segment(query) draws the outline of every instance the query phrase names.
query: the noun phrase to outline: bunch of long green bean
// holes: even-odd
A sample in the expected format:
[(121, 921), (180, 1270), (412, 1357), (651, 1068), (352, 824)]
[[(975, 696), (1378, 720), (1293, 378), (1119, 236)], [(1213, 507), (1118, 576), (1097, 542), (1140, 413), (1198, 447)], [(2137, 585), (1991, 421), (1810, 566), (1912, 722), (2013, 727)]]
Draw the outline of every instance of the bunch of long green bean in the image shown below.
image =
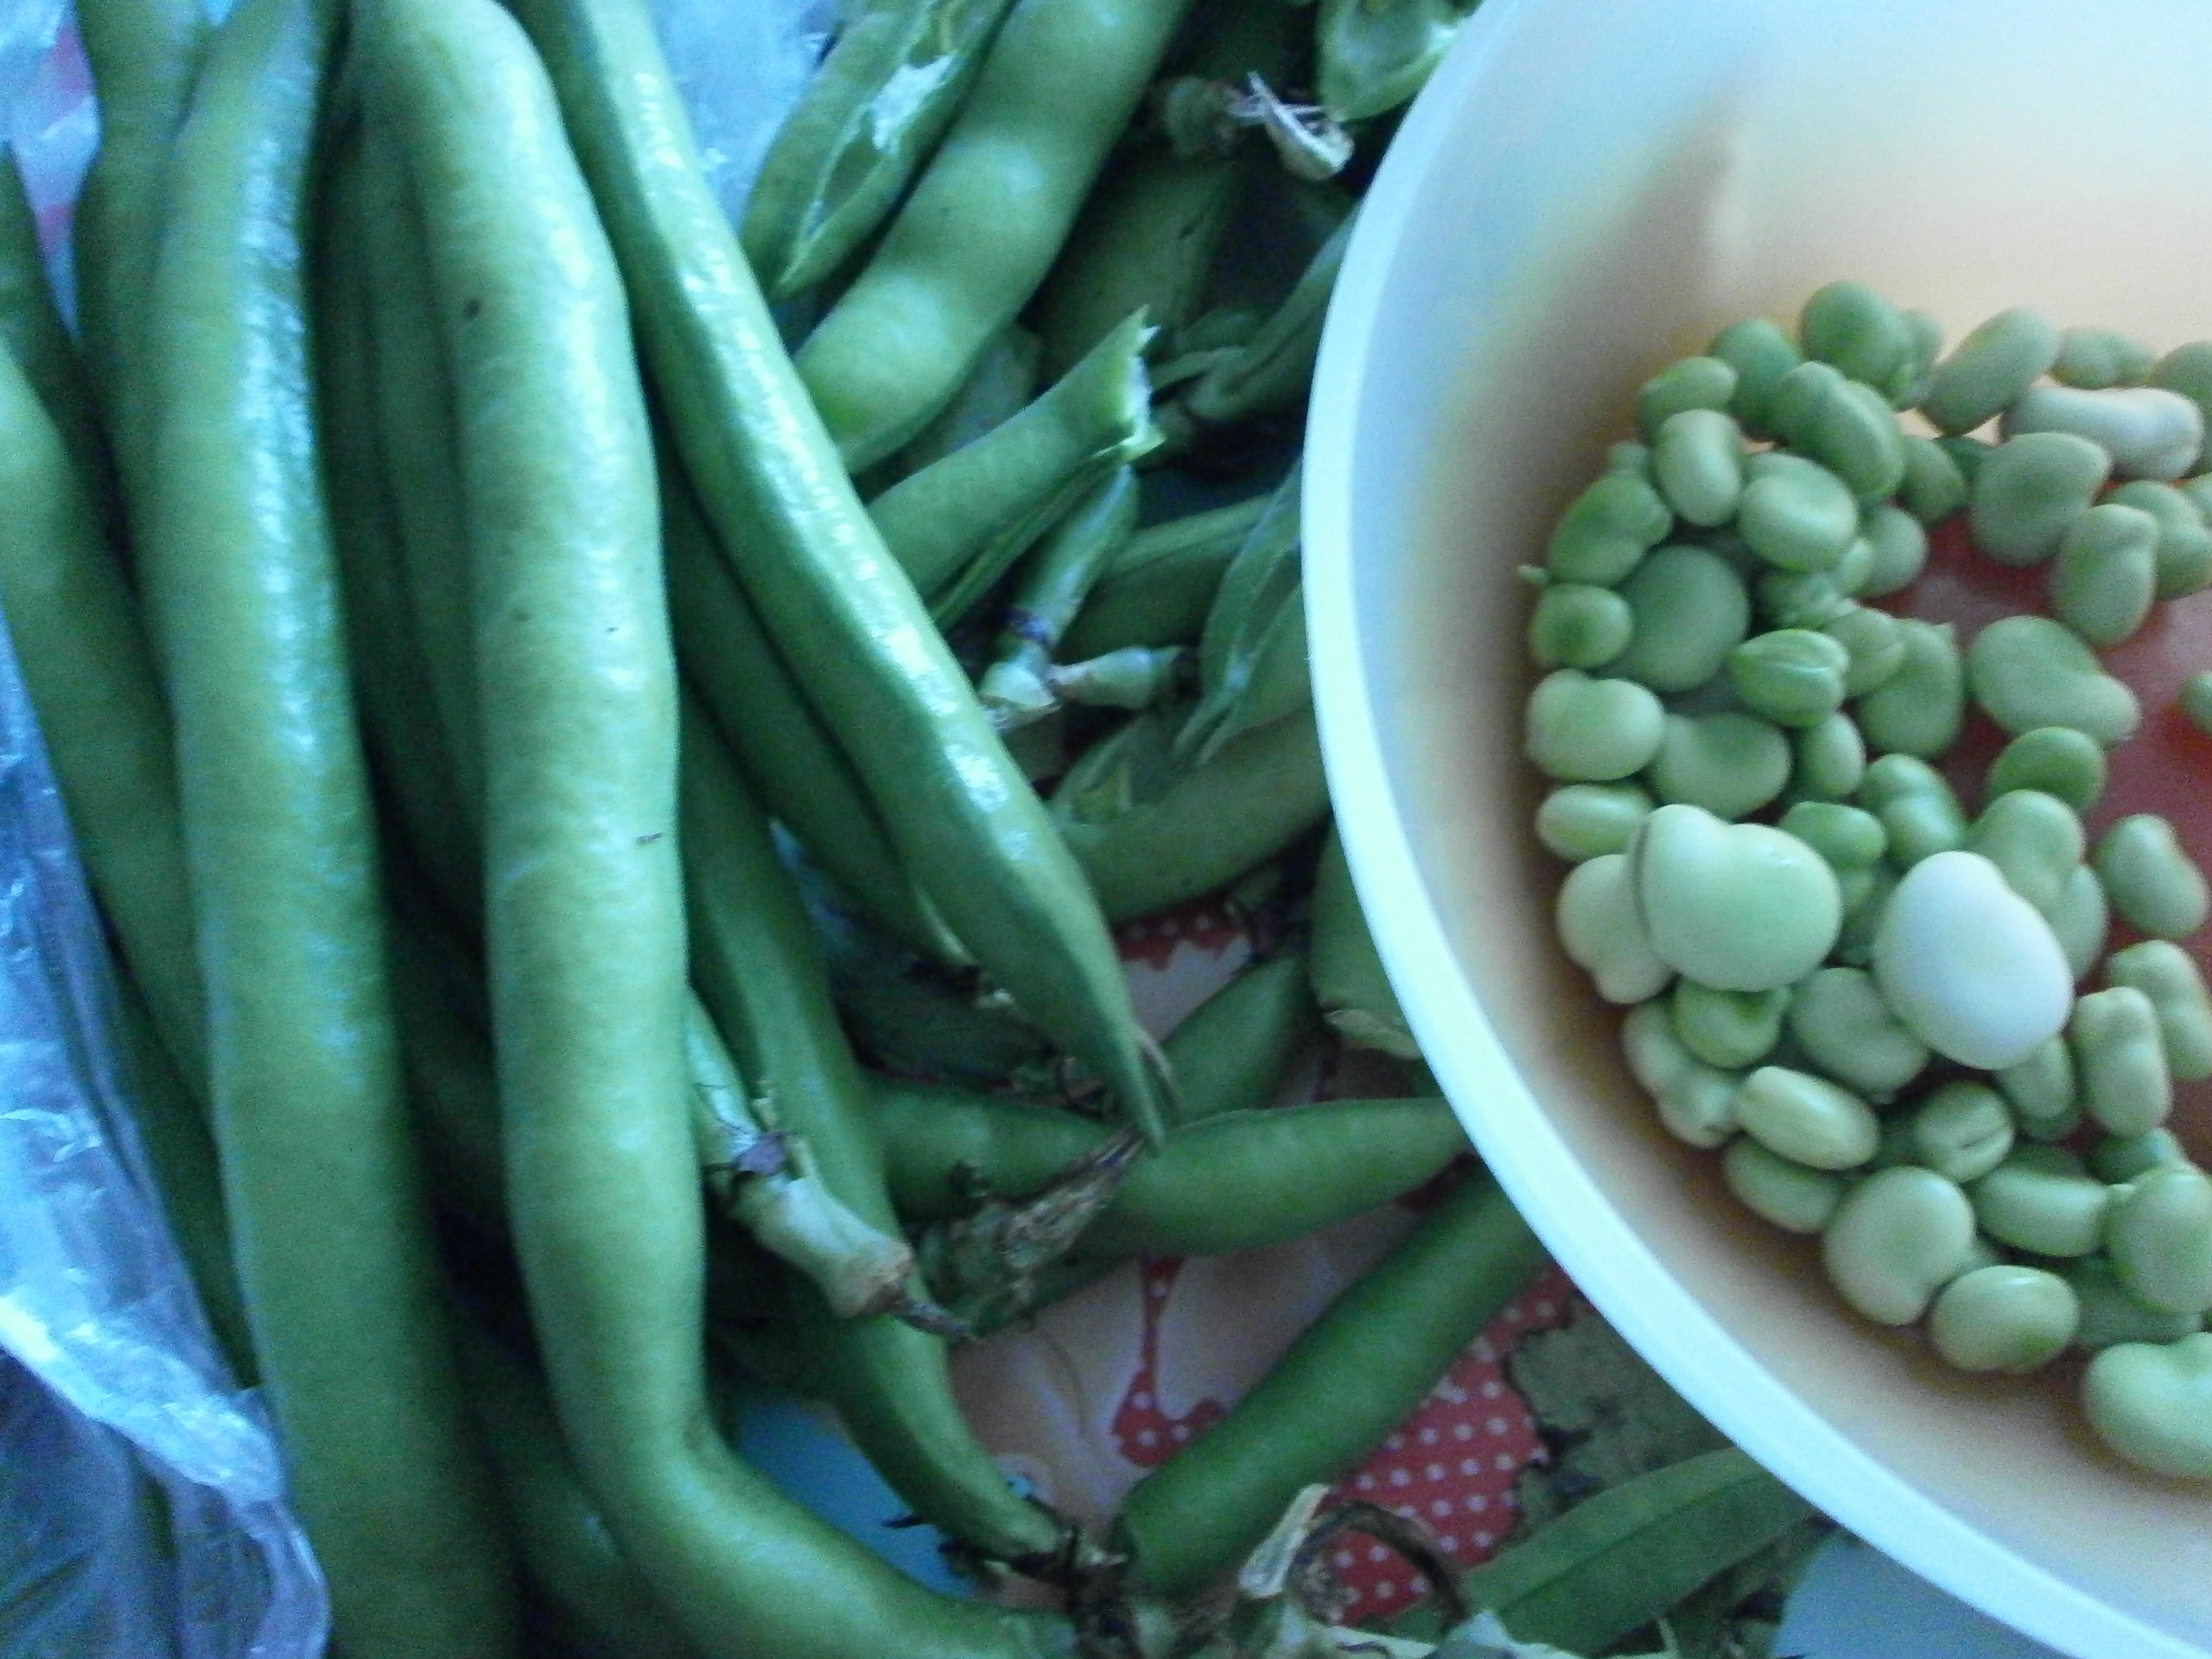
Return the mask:
[[(1352, 196), (1289, 175), (1224, 112), (1192, 144), (1192, 84), (1268, 87), (1256, 122), (1305, 167), (1321, 130), (1278, 93), (1313, 82), (1344, 118), (1370, 123), (1410, 97), (1455, 14), (1428, 3), (1320, 9), (1318, 27), (1270, 1), (894, 0), (860, 10), (778, 143), (741, 238), (717, 206), (642, 0), (246, 0), (218, 27), (191, 0), (84, 0), (106, 138), (77, 223), (82, 367), (45, 289), (21, 196), (0, 200), (0, 594), (120, 961), (128, 1054), (172, 1214), (235, 1364), (265, 1387), (349, 1656), (556, 1651), (846, 1659), (1255, 1653), (1410, 1641), (1335, 1632), (1285, 1588), (1316, 1528), (1310, 1496), (1374, 1446), (1541, 1262), (1536, 1243), (1486, 1175), (1469, 1171), (1231, 1413), (1141, 1483), (1101, 1537), (1016, 1492), (959, 1413), (946, 1349), (1135, 1256), (1246, 1249), (1326, 1225), (1429, 1183), (1466, 1151), (1439, 1098), (1271, 1106), (1322, 1025), (1413, 1053), (1333, 848), (1311, 891), (1328, 806), (1304, 670), (1294, 427)], [(1540, 1637), (1556, 1605), (1602, 1645), (1770, 1542), (1802, 1509), (1741, 1462), (1703, 1468), (1481, 1570), (1474, 1588)], [(1060, 1611), (928, 1592), (769, 1487), (718, 1429), (715, 1373), (732, 1363), (819, 1389), (901, 1498), (980, 1563), (1056, 1586)], [(1109, 924), (1228, 888), (1283, 935), (1161, 1046), (1138, 1027)], [(1259, 226), (1301, 266), (1255, 279), (1216, 251)], [(754, 270), (822, 318), (792, 354)], [(1666, 1573), (1621, 1569), (1635, 1540), (1664, 1532)]]

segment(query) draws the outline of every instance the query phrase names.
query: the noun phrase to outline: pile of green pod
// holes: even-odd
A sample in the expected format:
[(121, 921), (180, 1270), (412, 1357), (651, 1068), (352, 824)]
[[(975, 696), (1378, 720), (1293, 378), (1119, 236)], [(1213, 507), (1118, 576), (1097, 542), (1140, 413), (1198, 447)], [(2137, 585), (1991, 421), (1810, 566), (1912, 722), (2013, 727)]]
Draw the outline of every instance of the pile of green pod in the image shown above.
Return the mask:
[[(2090, 836), (2112, 750), (2141, 726), (2139, 699), (2099, 658), (2139, 631), (2156, 605), (2212, 586), (2212, 472), (2199, 474), (2212, 396), (2212, 342), (2156, 354), (2111, 330), (2060, 329), (2031, 310), (2002, 312), (1943, 354), (1941, 326), (1850, 281), (1812, 295), (1793, 334), (1763, 319), (1737, 324), (1643, 386), (1637, 441), (1620, 443), (1551, 535), (1527, 636), (1541, 677), (1526, 705), (1525, 752), (1554, 783), (1536, 818), (1542, 845), (1572, 866), (1557, 899), (1559, 935), (1607, 1000), (1626, 1006), (1625, 1055), (1670, 1133), (1719, 1154), (1729, 1188), (1784, 1231), (1819, 1237), (1827, 1277), (1851, 1308), (1883, 1326), (1922, 1326), (1935, 1352), (1965, 1370), (2024, 1374), (2081, 1350), (2087, 1418), (2121, 1458), (2166, 1476), (2212, 1480), (2212, 1182), (2166, 1127), (2175, 1082), (2212, 1078), (2212, 996), (2183, 945), (2212, 913), (2205, 878), (2163, 817), (2129, 815)], [(1874, 606), (1919, 577), (1931, 526), (1962, 511), (1984, 556), (2047, 569), (2049, 615), (2006, 616), (1972, 637)], [(1972, 812), (1939, 767), (1975, 707), (2008, 736)], [(2107, 949), (2115, 911), (2141, 941)]]

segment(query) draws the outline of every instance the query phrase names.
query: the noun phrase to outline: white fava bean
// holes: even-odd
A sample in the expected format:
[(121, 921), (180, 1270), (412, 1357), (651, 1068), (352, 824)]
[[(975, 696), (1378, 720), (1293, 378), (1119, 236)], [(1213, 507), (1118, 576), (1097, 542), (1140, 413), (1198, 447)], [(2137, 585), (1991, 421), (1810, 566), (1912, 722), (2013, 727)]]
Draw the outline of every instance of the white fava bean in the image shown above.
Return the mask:
[(2065, 1025), (2071, 1006), (2073, 975), (2063, 952), (2044, 917), (2008, 887), (1995, 865), (1976, 854), (1954, 850), (1923, 859), (1906, 873), (1890, 899), (1873, 944), (1872, 970), (1882, 994), (1900, 1021), (1936, 1052), (1967, 1066), (1995, 1070), (2017, 1064)]
[(2212, 1480), (2212, 1334), (2196, 1334), (2169, 1344), (2124, 1343), (2105, 1350), (2089, 1364), (2083, 1379), (2083, 1400), (2091, 1425), (2106, 1444), (2128, 1462), (2160, 1474), (2186, 1479)]
[(1843, 1170), (1862, 1167), (1874, 1158), (1881, 1141), (1881, 1122), (1863, 1099), (1825, 1079), (1784, 1066), (1765, 1065), (1751, 1072), (1738, 1091), (1735, 1103), (1737, 1120), (1746, 1132), (1777, 1155), (1813, 1170)]
[(1843, 914), (1840, 888), (1826, 861), (1797, 838), (1765, 825), (1729, 823), (1694, 805), (1662, 805), (1641, 827), (1628, 854), (1637, 907), (1655, 952), (1678, 972), (1716, 989), (1759, 992), (1790, 984), (1821, 963), (1836, 940)]
[(1959, 1186), (1931, 1170), (1906, 1165), (1884, 1170), (1861, 1182), (1845, 1194), (1822, 1235), (1822, 1261), (1830, 1280), (1852, 1308), (1876, 1323), (1899, 1327), (1917, 1321), (1935, 1294), (1966, 1267), (1975, 1249), (1973, 1208)]
[(1631, 889), (1627, 856), (1610, 853), (1577, 865), (1561, 885), (1556, 909), (1556, 925), (1567, 956), (1590, 974), (1601, 995), (1607, 1001), (1626, 1005), (1644, 1002), (1665, 989), (1674, 973), (1653, 951), (1638, 915)]
[(2040, 384), (2027, 390), (2008, 408), (2000, 425), (2004, 437), (2031, 432), (2065, 432), (2087, 439), (2111, 454), (2116, 471), (2126, 477), (2172, 481), (2185, 475), (2204, 444), (2203, 413), (2187, 398), (2160, 387), (2088, 391)]
[(2073, 1339), (2081, 1318), (2078, 1299), (2068, 1281), (2046, 1270), (2021, 1266), (1991, 1265), (1967, 1272), (1942, 1289), (1930, 1312), (1929, 1334), (1936, 1350), (1950, 1364), (1968, 1371), (2021, 1374), (2034, 1370), (2058, 1356)]

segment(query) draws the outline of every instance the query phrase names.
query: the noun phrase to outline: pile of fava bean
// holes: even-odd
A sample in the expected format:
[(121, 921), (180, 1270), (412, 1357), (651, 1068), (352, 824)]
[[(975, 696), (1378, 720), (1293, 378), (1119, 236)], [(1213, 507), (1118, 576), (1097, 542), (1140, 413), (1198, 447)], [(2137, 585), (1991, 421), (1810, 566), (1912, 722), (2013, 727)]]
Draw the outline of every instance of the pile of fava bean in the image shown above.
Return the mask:
[[(2025, 308), (1991, 317), (1945, 354), (1936, 322), (1846, 280), (1814, 293), (1790, 332), (1763, 319), (1738, 323), (1644, 386), (1631, 441), (1565, 513), (1550, 540), (1528, 638), (1542, 677), (1526, 706), (1526, 754), (1556, 785), (1539, 810), (1539, 838), (1573, 866), (1557, 898), (1559, 935), (1607, 1000), (1629, 1007), (1621, 1034), (1629, 1067), (1674, 1136), (1718, 1152), (1729, 1190), (1779, 1229), (1816, 1235), (1835, 1291), (1874, 1322), (1923, 1328), (1935, 1352), (1965, 1370), (2024, 1374), (2086, 1350), (2081, 1398), (2097, 1433), (2122, 1459), (2172, 1477), (2212, 1478), (2212, 1182), (2167, 1126), (2176, 1082), (2212, 1078), (2212, 999), (2185, 943), (2207, 923), (2208, 884), (2165, 818), (2139, 812), (2091, 833), (2112, 751), (2142, 726), (2140, 700), (2100, 659), (2142, 629), (2155, 606), (2212, 584), (2212, 474), (2198, 476), (2212, 395), (2212, 343), (2163, 356), (2110, 330), (2060, 327)], [(1922, 576), (1931, 528), (1961, 513), (1981, 558), (2045, 571), (2048, 614), (2005, 615), (1972, 635), (1877, 607)], [(1968, 801), (1945, 768), (1974, 709), (2008, 738)], [(2212, 676), (2197, 675), (2182, 702), (2203, 725)], [(2137, 941), (2110, 949), (2115, 915)]]

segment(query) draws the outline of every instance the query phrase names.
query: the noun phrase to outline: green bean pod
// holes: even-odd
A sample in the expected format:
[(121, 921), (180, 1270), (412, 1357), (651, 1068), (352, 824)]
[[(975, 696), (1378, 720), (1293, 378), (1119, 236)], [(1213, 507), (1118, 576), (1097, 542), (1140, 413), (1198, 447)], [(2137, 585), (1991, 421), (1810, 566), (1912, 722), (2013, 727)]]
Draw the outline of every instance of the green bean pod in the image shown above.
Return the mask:
[[(1158, 1152), (1134, 1165), (1076, 1246), (1083, 1258), (1217, 1255), (1284, 1243), (1368, 1210), (1418, 1188), (1468, 1149), (1466, 1137), (1446, 1102), (1432, 1099), (1336, 1101), (1223, 1115), (1178, 1127)], [(1036, 1192), (1108, 1139), (1110, 1132), (1078, 1116), (989, 1097), (878, 1079), (872, 1094), (886, 1146), (893, 1200), (909, 1223), (952, 1219), (972, 1209), (974, 1188), (1004, 1195)]]
[(1170, 1594), (1197, 1590), (1223, 1577), (1267, 1532), (1298, 1491), (1343, 1474), (1397, 1423), (1544, 1262), (1543, 1249), (1488, 1174), (1477, 1172), (1427, 1212), (1412, 1235), (1332, 1303), (1269, 1373), (1224, 1417), (1136, 1484), (1123, 1502), (1117, 1528), (1133, 1551), (1132, 1582)]
[(1381, 961), (1352, 884), (1340, 838), (1334, 826), (1323, 846), (1313, 901), (1313, 939), (1308, 968), (1316, 998), (1329, 1025), (1352, 1046), (1378, 1049), (1401, 1060), (1419, 1060), (1419, 1051)]
[(720, 553), (676, 457), (664, 446), (659, 475), (669, 608), (684, 672), (715, 726), (769, 807), (854, 902), (901, 941), (937, 961), (963, 964), (968, 954), (914, 886), (865, 786), (809, 702), (790, 667)]
[(1462, 1583), (1470, 1603), (1491, 1609), (1523, 1641), (1571, 1645), (1576, 1651), (1602, 1651), (1659, 1616), (1718, 1574), (1753, 1555), (1816, 1514), (1810, 1506), (1759, 1467), (1747, 1454), (1732, 1447), (1704, 1453), (1596, 1493), (1537, 1534), (1470, 1571)]
[(772, 298), (786, 299), (833, 276), (890, 215), (905, 186), (957, 114), (1012, 0), (877, 0), (843, 19), (836, 42), (777, 131), (747, 202), (741, 230), (743, 249)]
[(336, 8), (311, 0), (245, 0), (211, 44), (179, 142), (165, 205), (169, 223), (149, 303), (143, 292), (147, 404), (159, 447), (137, 503), (143, 583), (166, 657), (187, 859), (209, 1013), (211, 1094), (241, 1285), (296, 1504), (331, 1584), (337, 1638), (355, 1655), (511, 1652), (514, 1642), (512, 1575), (444, 1328), (444, 1292), (413, 1152), (384, 967), (380, 884), (319, 482), (301, 264), (309, 172)]
[(1448, 50), (1468, 8), (1453, 0), (1322, 0), (1318, 11), (1319, 94), (1322, 106), (1337, 121), (1357, 121), (1386, 114), (1410, 102)]
[(700, 168), (682, 106), (642, 0), (526, 0), (518, 9), (544, 52), (625, 271), (643, 347), (706, 517), (814, 705), (883, 809), (905, 866), (976, 960), (1047, 1032), (1106, 1079), (1131, 1119), (1156, 1137), (1172, 1113), (1172, 1089), (1137, 1025), (1112, 940), (1045, 812), (854, 496)]
[[(830, 1193), (878, 1232), (895, 1237), (897, 1224), (885, 1185), (884, 1152), (872, 1129), (862, 1076), (838, 1025), (823, 963), (802, 905), (777, 860), (764, 816), (698, 718), (684, 719), (680, 796), (694, 974), (705, 1002), (777, 1127), (801, 1138)], [(1047, 1557), (1060, 1544), (1059, 1527), (1046, 1511), (1018, 1497), (965, 1427), (951, 1393), (942, 1340), (885, 1317), (852, 1320), (808, 1316), (813, 1342), (830, 1357), (824, 1371), (841, 1413), (871, 1460), (920, 1515), (1000, 1559)]]
[(1060, 653), (1065, 661), (1084, 660), (1130, 646), (1157, 647), (1197, 642), (1223, 576), (1272, 498), (1272, 491), (1223, 507), (1140, 529), (1109, 563), (1060, 642)]
[(428, 673), (428, 685), (409, 690), (410, 702), (425, 692), (436, 714), (434, 724), (470, 824), (482, 824), (484, 767), (477, 697), (469, 544), (451, 382), (439, 333), (419, 212), (390, 131), (380, 124), (363, 133), (359, 181), (361, 226), (356, 249), (368, 264), (370, 301), (365, 307), (373, 332), (374, 398), (383, 479), (392, 519), (407, 616)]
[(176, 1058), (193, 1096), (204, 1098), (207, 1085), (206, 1006), (198, 963), (170, 724), (147, 635), (119, 562), (104, 538), (99, 514), (64, 440), (12, 354), (0, 350), (0, 604), (87, 874), (143, 991), (163, 1043)]
[(543, 1379), (471, 1321), (460, 1321), (460, 1348), (472, 1405), (484, 1431), (501, 1495), (528, 1579), (561, 1634), (576, 1638), (585, 1653), (628, 1659), (702, 1659), (702, 1650), (678, 1628), (607, 1531), (562, 1440)]
[(1037, 538), (1103, 478), (1157, 446), (1140, 348), (1149, 331), (1141, 312), (1127, 318), (1045, 393), (994, 430), (902, 481), (869, 503), (868, 510), (887, 547), (946, 627), (960, 619)]
[(1048, 714), (1058, 700), (1050, 681), (1053, 653), (1100, 568), (1131, 533), (1139, 506), (1135, 474), (1125, 465), (1106, 477), (1048, 532), (1019, 584), (994, 648), (994, 659), (978, 681), (979, 697), (1001, 730), (1010, 730)]
[(867, 264), (799, 352), (798, 368), (848, 469), (860, 471), (899, 448), (951, 396), (984, 343), (1030, 301), (1055, 259), (1084, 198), (1139, 103), (1187, 8), (1188, 0), (1018, 0), (993, 42), (965, 105)]
[(9, 142), (0, 140), (0, 337), (58, 431), (111, 544), (120, 541), (122, 518), (107, 442), (85, 365), (59, 310), (49, 281), (34, 212)]
[(1201, 765), (1240, 735), (1292, 714), (1312, 700), (1299, 555), (1298, 470), (1294, 468), (1227, 570), (1207, 616), (1199, 652), (1200, 697), (1176, 739), (1177, 758)]
[(1182, 1088), (1185, 1123), (1232, 1112), (1258, 1109), (1273, 1103), (1293, 1062), (1322, 1032), (1304, 954), (1286, 949), (1248, 965), (1176, 1025), (1163, 1044)]
[(480, 927), (482, 909), (480, 796), (464, 798), (440, 708), (422, 693), (434, 679), (405, 578), (397, 514), (388, 491), (377, 404), (376, 340), (368, 301), (368, 262), (358, 127), (341, 125), (330, 145), (319, 266), (318, 362), (326, 493), (343, 596), (347, 646), (362, 735), (390, 819), (446, 912), (470, 931)]
[[(1129, 143), (1118, 150), (1085, 204), (1033, 307), (1053, 373), (1074, 362), (1120, 319), (1142, 307), (1154, 324), (1172, 335), (1196, 317), (1215, 266), (1217, 252), (1257, 162), (1236, 155), (1210, 131), (1200, 147), (1179, 143), (1164, 112), (1168, 143)], [(1201, 9), (1194, 14), (1189, 44), (1173, 53), (1176, 74), (1214, 85), (1244, 88), (1255, 75), (1271, 87), (1294, 84), (1300, 77), (1304, 19), (1281, 7), (1231, 5)]]
[(871, 483), (879, 475), (890, 479), (912, 475), (991, 432), (1028, 406), (1041, 390), (1042, 342), (1035, 333), (1015, 322), (996, 334), (953, 398), (898, 454), (869, 474)]
[(205, 1103), (191, 1088), (156, 1031), (142, 993), (127, 971), (118, 971), (110, 1012), (132, 1119), (161, 1196), (163, 1211), (220, 1349), (240, 1383), (251, 1386), (257, 1376), (252, 1339), (231, 1252), (230, 1231), (216, 1148), (208, 1126)]
[(1054, 796), (1054, 812), (1062, 836), (1085, 873), (1107, 917), (1118, 921), (1149, 915), (1212, 891), (1276, 854), (1319, 824), (1328, 811), (1313, 710), (1308, 708), (1237, 738), (1205, 764), (1185, 770), (1166, 758), (1175, 713), (1155, 709), (1136, 716), (1127, 736), (1091, 765), (1073, 769)]
[(1160, 417), (1164, 437), (1164, 453), (1188, 447), (1203, 431), (1297, 406), (1303, 402), (1310, 382), (1328, 301), (1357, 216), (1349, 213), (1312, 258), (1287, 297), (1249, 339), (1182, 388)]
[(117, 465), (134, 501), (143, 489), (154, 441), (147, 355), (148, 306), (166, 222), (174, 205), (167, 177), (171, 157), (211, 30), (200, 0), (88, 0), (77, 8), (78, 26), (98, 96), (101, 137), (74, 214), (73, 234), (80, 329), (90, 374), (105, 416)]

